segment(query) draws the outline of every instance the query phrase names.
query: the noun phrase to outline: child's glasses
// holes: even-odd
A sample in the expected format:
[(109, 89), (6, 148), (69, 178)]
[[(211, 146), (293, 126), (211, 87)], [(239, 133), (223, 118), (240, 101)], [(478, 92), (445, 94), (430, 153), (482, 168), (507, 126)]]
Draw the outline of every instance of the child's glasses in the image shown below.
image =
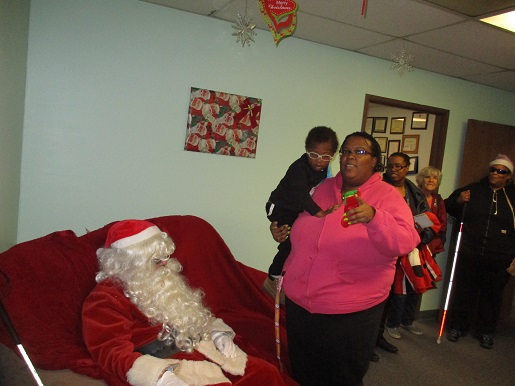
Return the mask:
[(318, 153), (314, 152), (306, 152), (309, 158), (314, 159), (320, 159), (327, 162), (332, 160), (333, 156), (329, 155), (319, 155)]

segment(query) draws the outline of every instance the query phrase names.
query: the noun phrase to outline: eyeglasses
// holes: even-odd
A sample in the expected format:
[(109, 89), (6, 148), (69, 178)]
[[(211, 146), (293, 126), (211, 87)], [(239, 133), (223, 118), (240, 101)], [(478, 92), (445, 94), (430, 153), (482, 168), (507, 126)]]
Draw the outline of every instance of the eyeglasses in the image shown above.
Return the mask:
[(408, 167), (407, 165), (393, 164), (388, 164), (387, 163), (386, 168), (390, 170), (395, 170), (395, 171), (403, 169)]
[(497, 172), (498, 174), (505, 175), (511, 173), (508, 170), (500, 169), (492, 167), (490, 167), (489, 170), (490, 174), (491, 173)]
[(317, 159), (321, 159), (323, 161), (327, 162), (332, 160), (333, 158), (333, 156), (329, 155), (321, 155), (315, 152), (306, 152), (309, 158), (317, 160)]
[(350, 156), (348, 155), (353, 154), (356, 156), (363, 156), (367, 154), (371, 154), (371, 153), (363, 149), (350, 150), (348, 149), (342, 149), (340, 152), (340, 156)]

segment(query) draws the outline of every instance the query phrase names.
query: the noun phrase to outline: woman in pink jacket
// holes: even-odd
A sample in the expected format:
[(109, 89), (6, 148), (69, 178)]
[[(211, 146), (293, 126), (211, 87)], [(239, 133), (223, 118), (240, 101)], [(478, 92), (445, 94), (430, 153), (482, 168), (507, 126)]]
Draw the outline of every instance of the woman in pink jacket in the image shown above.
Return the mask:
[[(376, 340), (382, 311), (393, 281), (396, 257), (411, 252), (420, 241), (411, 212), (398, 191), (381, 179), (380, 146), (372, 136), (363, 132), (355, 132), (346, 137), (340, 149), (340, 172), (333, 178), (326, 179), (314, 192), (313, 199), (321, 207), (334, 207), (334, 211), (323, 218), (317, 218), (304, 211), (298, 218), (291, 229), (292, 250), (286, 262), (283, 282), (286, 299), (286, 310), (289, 354), (294, 378), (303, 386), (316, 385), (360, 385), (367, 370)], [(342, 200), (343, 195), (352, 190), (358, 190), (358, 207), (346, 212)], [(342, 218), (346, 219), (349, 226), (342, 226)]]

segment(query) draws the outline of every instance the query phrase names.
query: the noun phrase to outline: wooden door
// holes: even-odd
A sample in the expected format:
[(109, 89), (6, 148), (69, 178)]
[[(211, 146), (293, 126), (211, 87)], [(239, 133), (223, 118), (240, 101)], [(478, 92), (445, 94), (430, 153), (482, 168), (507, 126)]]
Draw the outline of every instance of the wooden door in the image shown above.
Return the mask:
[(468, 122), (463, 154), (459, 184), (460, 187), (479, 180), (488, 174), (488, 165), (490, 161), (494, 160), (499, 153), (507, 155), (515, 163), (515, 126), (497, 124), (489, 122), (474, 120), (469, 120)]
[[(463, 152), (461, 169), (459, 181), (459, 188), (470, 183), (479, 181), (488, 174), (488, 165), (490, 161), (494, 160), (499, 153), (507, 155), (511, 160), (515, 162), (515, 126), (505, 125), (471, 119), (468, 122), (466, 135)], [(454, 221), (453, 236), (449, 244), (448, 260), (446, 266), (446, 275), (442, 303), (443, 307), (447, 292), (448, 284), (455, 252), (456, 235), (458, 230), (460, 218)], [(501, 319), (509, 316), (514, 299), (515, 277), (512, 277), (505, 290), (504, 295), (503, 306), (501, 312)]]

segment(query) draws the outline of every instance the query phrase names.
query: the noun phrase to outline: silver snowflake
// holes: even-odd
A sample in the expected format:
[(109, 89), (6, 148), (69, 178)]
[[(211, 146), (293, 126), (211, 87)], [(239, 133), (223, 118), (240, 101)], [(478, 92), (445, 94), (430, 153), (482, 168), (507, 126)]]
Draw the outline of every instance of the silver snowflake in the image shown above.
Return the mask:
[(235, 25), (232, 25), (232, 28), (236, 30), (231, 35), (237, 37), (236, 41), (237, 43), (241, 42), (243, 48), (246, 44), (250, 47), (250, 41), (254, 42), (253, 36), (257, 35), (254, 30), (256, 26), (252, 21), (252, 19), (246, 16), (242, 16), (238, 14)]
[(391, 67), (392, 70), (397, 70), (401, 78), (404, 74), (404, 72), (410, 72), (414, 70), (414, 69), (410, 63), (413, 61), (413, 55), (408, 54), (403, 48), (400, 53), (392, 55), (393, 63)]

